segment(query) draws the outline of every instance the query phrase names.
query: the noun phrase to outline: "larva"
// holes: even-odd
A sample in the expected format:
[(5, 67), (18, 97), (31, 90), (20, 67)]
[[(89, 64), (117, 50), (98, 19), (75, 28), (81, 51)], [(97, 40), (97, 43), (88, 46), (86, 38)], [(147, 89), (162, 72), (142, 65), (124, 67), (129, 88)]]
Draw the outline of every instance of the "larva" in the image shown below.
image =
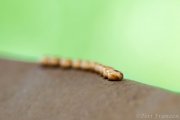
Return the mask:
[(120, 72), (112, 68), (113, 67), (105, 66), (104, 65), (94, 62), (93, 62), (82, 60), (73, 60), (69, 59), (48, 57), (44, 57), (44, 58), (40, 60), (40, 64), (43, 66), (58, 66), (64, 68), (69, 68), (85, 70), (92, 71), (99, 74), (105, 78), (107, 78), (109, 80), (113, 81), (122, 80), (123, 78), (123, 74)]
[(80, 67), (82, 70), (86, 70), (93, 71), (94, 65), (94, 63), (93, 62), (85, 61), (86, 60), (80, 62)]
[(58, 66), (59, 66), (59, 58), (49, 58), (49, 62), (50, 64), (49, 65), (53, 67)]
[(72, 61), (69, 59), (60, 59), (59, 62), (59, 66), (63, 68), (70, 68), (72, 65)]
[(43, 66), (48, 66), (49, 64), (49, 58), (47, 57), (45, 57), (40, 60), (40, 64)]
[(94, 71), (99, 74), (102, 75), (103, 75), (103, 74), (105, 67), (103, 65), (96, 63), (94, 67)]
[(81, 61), (79, 60), (72, 60), (71, 67), (72, 65), (72, 68), (76, 69), (80, 69), (81, 63)]

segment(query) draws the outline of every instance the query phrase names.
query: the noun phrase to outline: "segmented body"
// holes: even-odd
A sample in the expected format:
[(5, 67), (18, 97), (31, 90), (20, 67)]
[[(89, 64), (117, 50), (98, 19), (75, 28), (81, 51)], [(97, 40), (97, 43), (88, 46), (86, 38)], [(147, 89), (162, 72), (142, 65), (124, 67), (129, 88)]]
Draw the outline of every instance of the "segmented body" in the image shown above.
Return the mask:
[(120, 72), (111, 67), (107, 66), (94, 62), (87, 61), (83, 60), (74, 60), (61, 58), (49, 57), (45, 57), (40, 60), (40, 64), (43, 66), (50, 67), (57, 67), (66, 68), (66, 69), (68, 68), (79, 69), (87, 71), (92, 71), (99, 74), (105, 78), (106, 78), (111, 81), (115, 81), (122, 80), (123, 78), (123, 73)]

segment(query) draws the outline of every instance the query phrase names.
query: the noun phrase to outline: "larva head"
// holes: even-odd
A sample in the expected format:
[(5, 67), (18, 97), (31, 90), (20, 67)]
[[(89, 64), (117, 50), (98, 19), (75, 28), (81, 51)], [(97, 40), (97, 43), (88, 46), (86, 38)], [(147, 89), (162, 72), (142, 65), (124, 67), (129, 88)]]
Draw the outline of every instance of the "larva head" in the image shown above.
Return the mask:
[(124, 76), (123, 73), (117, 70), (114, 71), (118, 73), (121, 80), (125, 77)]
[(108, 70), (108, 79), (111, 80), (122, 80), (123, 79), (123, 75), (121, 73), (114, 70)]

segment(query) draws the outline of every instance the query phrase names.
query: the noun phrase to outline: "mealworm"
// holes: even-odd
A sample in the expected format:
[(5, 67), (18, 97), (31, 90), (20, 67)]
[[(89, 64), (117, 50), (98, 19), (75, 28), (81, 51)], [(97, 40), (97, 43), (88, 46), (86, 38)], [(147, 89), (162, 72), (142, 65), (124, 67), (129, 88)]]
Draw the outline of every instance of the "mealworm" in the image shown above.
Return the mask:
[(84, 70), (89, 70), (93, 71), (93, 67), (94, 69), (93, 64), (94, 63), (87, 61), (81, 61), (80, 66), (81, 69)]
[(113, 68), (108, 66), (104, 66), (102, 73), (102, 75), (104, 78), (108, 78), (108, 72), (111, 70), (113, 70)]
[(49, 64), (49, 58), (47, 57), (45, 57), (40, 60), (40, 64), (43, 66), (48, 66)]
[(116, 80), (123, 79), (123, 75), (119, 72), (116, 71), (112, 69), (106, 69), (108, 70), (104, 70), (106, 71), (104, 75), (104, 76), (110, 80)]
[(41, 65), (44, 66), (52, 66), (52, 67), (60, 65), (59, 64), (59, 58), (55, 58), (54, 56), (54, 58), (50, 57), (44, 57), (44, 58), (40, 60)]
[(116, 70), (111, 67), (107, 66), (105, 66), (101, 64), (94, 62), (87, 61), (83, 60), (75, 60), (60, 58), (62, 59), (58, 58), (48, 57), (44, 57), (44, 58), (40, 60), (40, 64), (43, 66), (59, 66), (63, 68), (67, 68), (80, 69), (85, 70), (92, 71), (99, 74), (105, 78), (108, 78), (106, 79), (114, 81), (118, 80), (122, 80), (123, 78), (123, 73), (120, 72)]
[(72, 61), (69, 59), (60, 59), (59, 62), (60, 67), (65, 68), (70, 68), (72, 65)]
[(72, 60), (71, 67), (72, 65), (72, 68), (76, 69), (80, 69), (81, 63), (81, 61), (79, 60)]
[(59, 66), (59, 58), (49, 58), (49, 66), (56, 67), (54, 66)]

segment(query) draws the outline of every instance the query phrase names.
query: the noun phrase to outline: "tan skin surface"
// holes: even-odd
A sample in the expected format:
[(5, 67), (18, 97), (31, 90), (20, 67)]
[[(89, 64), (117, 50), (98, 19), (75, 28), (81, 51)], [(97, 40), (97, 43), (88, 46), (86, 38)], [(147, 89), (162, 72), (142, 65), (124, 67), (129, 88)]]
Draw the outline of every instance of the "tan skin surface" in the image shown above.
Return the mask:
[[(58, 69), (61, 67), (41, 67), (36, 63), (32, 63), (8, 60), (4, 60), (0, 59), (0, 120), (179, 120), (180, 116), (180, 95), (175, 93), (143, 84), (130, 80), (126, 79), (119, 82), (113, 82), (106, 80), (99, 76), (95, 74), (81, 70), (75, 69)], [(179, 117), (177, 118), (156, 118), (156, 115), (167, 115), (169, 116), (174, 115)], [(147, 115), (153, 115), (154, 119), (148, 118), (147, 119)]]

